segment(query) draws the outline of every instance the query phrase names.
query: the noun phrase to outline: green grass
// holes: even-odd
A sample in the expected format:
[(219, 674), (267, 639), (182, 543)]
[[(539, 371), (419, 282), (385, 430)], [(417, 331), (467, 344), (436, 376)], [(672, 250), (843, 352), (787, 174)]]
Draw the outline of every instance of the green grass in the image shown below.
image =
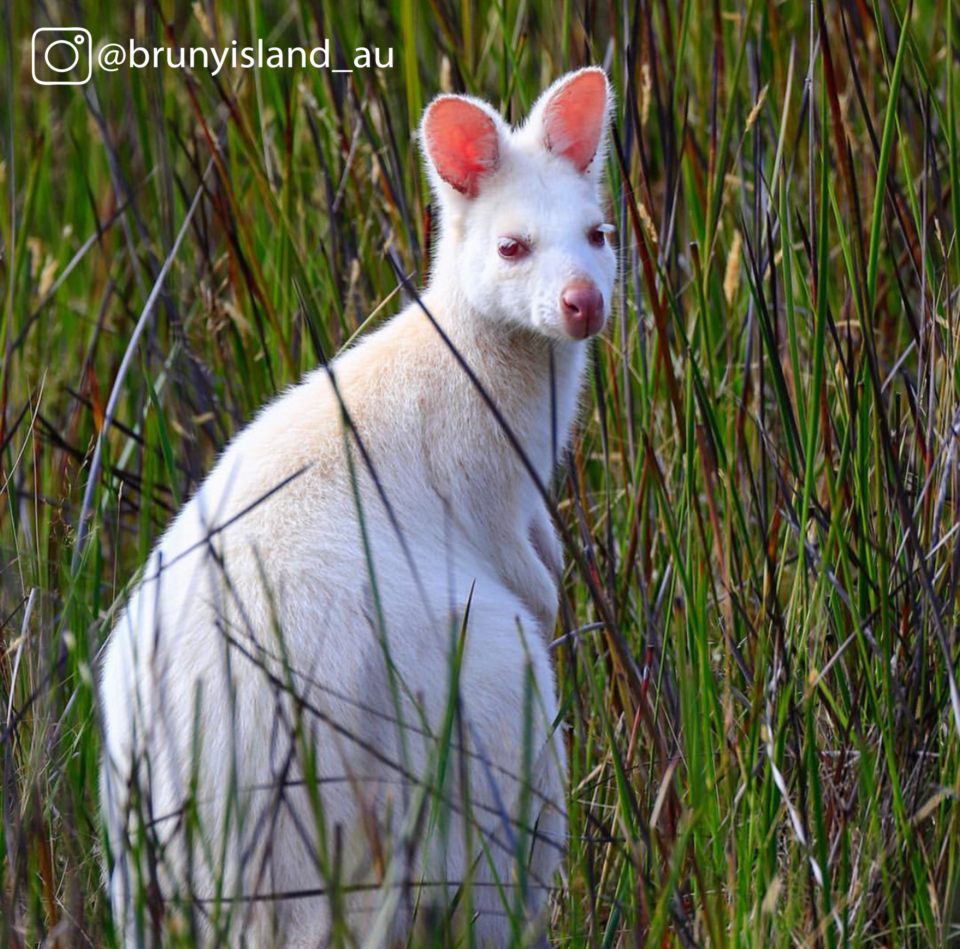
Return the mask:
[[(0, 487), (0, 945), (115, 945), (98, 863), (96, 658), (124, 592), (162, 529), (229, 439), (267, 398), (403, 305), (394, 265), (421, 281), (430, 251), (429, 196), (411, 131), (425, 102), (441, 88), (483, 95), (517, 119), (551, 78), (586, 61), (607, 64), (619, 97), (608, 175), (622, 267), (612, 328), (597, 345), (588, 413), (556, 496), (571, 539), (559, 635), (578, 629), (555, 654), (570, 737), (570, 848), (552, 912), (551, 941), (558, 946), (945, 946), (960, 923), (960, 695), (956, 691), (960, 499), (958, 313), (960, 191), (954, 3), (829, 2), (786, 2), (575, 3), (570, 0), (437, 0), (372, 4), (250, 2), (22, 4), (0, 6)], [(316, 70), (99, 70), (85, 89), (37, 86), (30, 77), (29, 41), (37, 26), (85, 25), (97, 40), (221, 46), (262, 36), (276, 46), (393, 47), (393, 68), (338, 75)], [(93, 454), (123, 356), (163, 266), (170, 268), (124, 376), (97, 466)], [(204, 189), (175, 256), (177, 238), (199, 189)]]

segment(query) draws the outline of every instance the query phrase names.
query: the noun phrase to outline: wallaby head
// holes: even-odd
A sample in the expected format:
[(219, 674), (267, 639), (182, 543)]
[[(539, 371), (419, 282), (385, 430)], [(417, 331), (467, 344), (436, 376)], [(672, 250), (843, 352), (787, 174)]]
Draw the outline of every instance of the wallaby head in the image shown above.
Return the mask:
[(616, 264), (601, 201), (601, 180), (612, 101), (612, 90), (602, 69), (586, 68), (564, 76), (541, 95), (523, 126), (512, 130), (487, 103), (467, 96), (441, 95), (424, 112), (420, 135), (430, 179), (440, 207), (441, 231), (434, 262), (433, 284), (458, 297), (483, 316), (534, 331), (551, 338), (581, 340), (601, 331), (610, 307)]

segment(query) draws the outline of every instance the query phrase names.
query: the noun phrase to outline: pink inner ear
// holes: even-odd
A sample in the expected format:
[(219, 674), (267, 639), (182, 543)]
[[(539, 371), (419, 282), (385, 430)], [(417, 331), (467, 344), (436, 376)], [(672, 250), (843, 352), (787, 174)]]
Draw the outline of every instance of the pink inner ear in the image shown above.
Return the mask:
[(484, 110), (464, 99), (452, 97), (438, 100), (429, 109), (424, 126), (425, 143), (429, 156), (441, 178), (458, 191), (470, 197), (476, 197), (481, 179), (496, 169), (499, 161), (499, 145), (495, 122)]
[(567, 83), (547, 103), (543, 115), (545, 142), (547, 148), (571, 161), (580, 172), (584, 172), (596, 154), (604, 128), (606, 105), (606, 81), (603, 75), (596, 71), (589, 71)]

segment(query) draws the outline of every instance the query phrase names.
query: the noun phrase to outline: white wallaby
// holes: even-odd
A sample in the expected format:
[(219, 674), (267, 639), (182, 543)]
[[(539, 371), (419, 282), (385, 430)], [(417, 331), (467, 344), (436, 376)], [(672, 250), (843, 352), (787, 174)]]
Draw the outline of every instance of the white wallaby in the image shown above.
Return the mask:
[[(463, 96), (439, 95), (424, 112), (419, 136), (441, 217), (431, 276), (422, 298), (269, 405), (227, 448), (217, 465), (159, 542), (108, 643), (100, 688), (106, 733), (100, 792), (110, 847), (110, 889), (115, 915), (130, 944), (152, 944), (160, 927), (193, 927), (193, 940), (252, 946), (320, 946), (349, 932), (364, 945), (383, 945), (414, 926), (474, 926), (477, 945), (506, 945), (522, 933), (535, 936), (565, 847), (565, 752), (548, 643), (555, 629), (562, 553), (542, 496), (503, 429), (507, 424), (545, 485), (576, 421), (586, 364), (585, 340), (601, 331), (609, 311), (616, 266), (599, 197), (613, 93), (602, 70), (589, 67), (561, 78), (541, 96), (524, 125), (512, 130), (487, 103)], [(500, 411), (499, 421), (477, 392), (480, 384)], [(452, 349), (473, 369), (468, 377)]]

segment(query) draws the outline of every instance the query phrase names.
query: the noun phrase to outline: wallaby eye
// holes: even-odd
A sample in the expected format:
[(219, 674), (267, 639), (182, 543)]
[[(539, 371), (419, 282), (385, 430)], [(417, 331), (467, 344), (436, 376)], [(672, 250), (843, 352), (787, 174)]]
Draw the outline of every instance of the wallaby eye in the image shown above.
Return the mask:
[(516, 260), (521, 259), (529, 253), (530, 249), (528, 245), (520, 239), (512, 237), (503, 237), (498, 240), (498, 252), (501, 258), (508, 260)]
[(593, 247), (600, 248), (604, 247), (606, 242), (605, 233), (606, 233), (604, 225), (599, 225), (590, 229), (587, 236), (589, 242)]

